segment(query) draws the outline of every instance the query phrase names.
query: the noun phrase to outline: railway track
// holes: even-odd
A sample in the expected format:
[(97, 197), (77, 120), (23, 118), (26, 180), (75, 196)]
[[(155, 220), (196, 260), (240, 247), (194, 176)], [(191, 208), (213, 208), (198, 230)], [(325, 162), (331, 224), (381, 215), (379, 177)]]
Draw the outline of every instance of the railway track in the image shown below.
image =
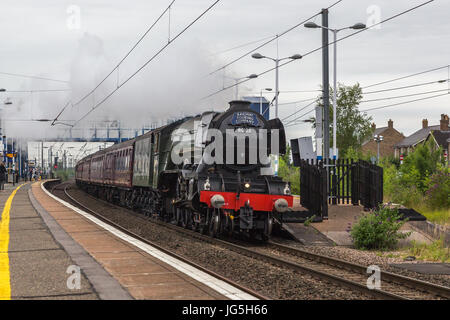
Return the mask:
[[(268, 246), (280, 252), (294, 257), (298, 257), (307, 262), (317, 270), (336, 275), (340, 277), (344, 276), (356, 283), (366, 284), (368, 276), (367, 267), (339, 259), (313, 253), (297, 248), (273, 242), (269, 242)], [(382, 290), (401, 299), (412, 299), (439, 298), (450, 299), (450, 288), (408, 277), (384, 271), (380, 271), (381, 286)]]
[[(284, 268), (303, 273), (307, 273), (317, 278), (343, 286), (371, 296), (377, 299), (399, 299), (403, 300), (418, 299), (450, 299), (450, 288), (411, 278), (387, 272), (381, 272), (381, 289), (369, 289), (367, 285), (367, 278), (371, 275), (367, 273), (367, 267), (338, 259), (309, 252), (301, 249), (272, 242), (264, 246), (255, 246), (251, 247), (247, 244), (233, 242), (206, 236), (196, 232), (154, 219), (147, 220), (141, 217), (144, 221), (150, 221), (168, 229), (185, 234), (196, 239), (220, 246), (246, 256)], [(158, 245), (128, 231), (105, 218), (100, 214), (88, 208), (68, 193), (69, 185), (65, 185), (64, 190), (66, 197), (76, 204), (82, 207), (104, 221), (111, 224), (130, 235), (159, 248), (166, 253), (173, 254)], [(223, 280), (239, 287), (239, 285), (214, 273)], [(85, 194), (99, 201), (104, 201)], [(199, 266), (203, 270), (207, 272), (205, 268)], [(179, 258), (185, 261), (184, 257)]]

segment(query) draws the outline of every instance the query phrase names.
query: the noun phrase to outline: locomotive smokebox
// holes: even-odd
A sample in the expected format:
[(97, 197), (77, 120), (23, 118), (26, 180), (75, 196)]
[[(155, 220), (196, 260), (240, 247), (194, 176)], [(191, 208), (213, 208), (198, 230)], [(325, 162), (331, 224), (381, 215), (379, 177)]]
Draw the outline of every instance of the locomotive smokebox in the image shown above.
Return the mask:
[(235, 109), (250, 109), (251, 102), (250, 101), (242, 100), (234, 100), (229, 102), (230, 106), (230, 110)]

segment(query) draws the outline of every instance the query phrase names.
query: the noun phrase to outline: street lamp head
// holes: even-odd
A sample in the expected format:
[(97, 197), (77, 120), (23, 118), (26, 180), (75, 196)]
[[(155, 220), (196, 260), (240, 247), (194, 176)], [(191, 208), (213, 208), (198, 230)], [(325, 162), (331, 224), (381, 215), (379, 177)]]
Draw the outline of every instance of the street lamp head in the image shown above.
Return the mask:
[(355, 30), (361, 29), (365, 29), (366, 27), (366, 25), (362, 23), (357, 23), (350, 27), (352, 29), (357, 29)]
[(7, 90), (4, 88), (0, 88), (0, 92), (5, 92)]
[(257, 59), (261, 59), (265, 57), (259, 53), (255, 53), (251, 55), (253, 59), (254, 58)]
[(249, 79), (253, 79), (258, 77), (258, 75), (256, 74), (252, 74), (247, 77)]
[(308, 22), (304, 24), (304, 27), (309, 28), (320, 28), (320, 26), (313, 22)]
[(6, 105), (10, 105), (14, 104), (10, 101), (7, 101), (3, 103)]
[(298, 54), (294, 54), (293, 56), (289, 57), (290, 59), (295, 60), (303, 58), (302, 57), (302, 55)]
[(272, 91), (272, 88), (265, 88), (266, 91)]

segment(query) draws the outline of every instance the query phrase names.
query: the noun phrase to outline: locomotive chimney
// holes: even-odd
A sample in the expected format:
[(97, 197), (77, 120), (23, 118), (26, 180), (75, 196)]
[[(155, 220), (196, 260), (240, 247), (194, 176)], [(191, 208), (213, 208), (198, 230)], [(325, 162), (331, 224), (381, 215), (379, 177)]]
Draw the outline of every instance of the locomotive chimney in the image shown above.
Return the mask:
[(229, 102), (230, 105), (230, 109), (249, 109), (250, 107), (251, 102), (250, 101), (242, 100), (234, 100)]

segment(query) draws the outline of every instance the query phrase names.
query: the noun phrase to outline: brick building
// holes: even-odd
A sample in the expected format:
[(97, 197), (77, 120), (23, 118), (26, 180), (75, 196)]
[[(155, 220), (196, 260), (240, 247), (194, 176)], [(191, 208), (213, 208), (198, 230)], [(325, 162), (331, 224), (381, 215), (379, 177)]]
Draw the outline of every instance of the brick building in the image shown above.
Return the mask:
[[(394, 145), (403, 140), (404, 139), (404, 135), (395, 129), (394, 126), (393, 121), (390, 119), (387, 127), (376, 128), (375, 122), (372, 124), (373, 134), (372, 136), (377, 135), (383, 136), (383, 140), (380, 144), (380, 157), (390, 156), (394, 156)], [(377, 152), (377, 143), (371, 138), (362, 143), (362, 150), (364, 154), (370, 153), (376, 156)]]
[(423, 118), (422, 123), (422, 128), (405, 138), (394, 146), (395, 152), (395, 156), (398, 157), (401, 155), (406, 155), (414, 149), (418, 144), (422, 143), (427, 140), (431, 133), (434, 132), (433, 138), (437, 136), (439, 141), (438, 144), (441, 145), (441, 141), (444, 141), (444, 137), (446, 136), (446, 132), (450, 130), (449, 127), (449, 118), (447, 114), (442, 114), (441, 116), (440, 125), (428, 126), (428, 120)]

